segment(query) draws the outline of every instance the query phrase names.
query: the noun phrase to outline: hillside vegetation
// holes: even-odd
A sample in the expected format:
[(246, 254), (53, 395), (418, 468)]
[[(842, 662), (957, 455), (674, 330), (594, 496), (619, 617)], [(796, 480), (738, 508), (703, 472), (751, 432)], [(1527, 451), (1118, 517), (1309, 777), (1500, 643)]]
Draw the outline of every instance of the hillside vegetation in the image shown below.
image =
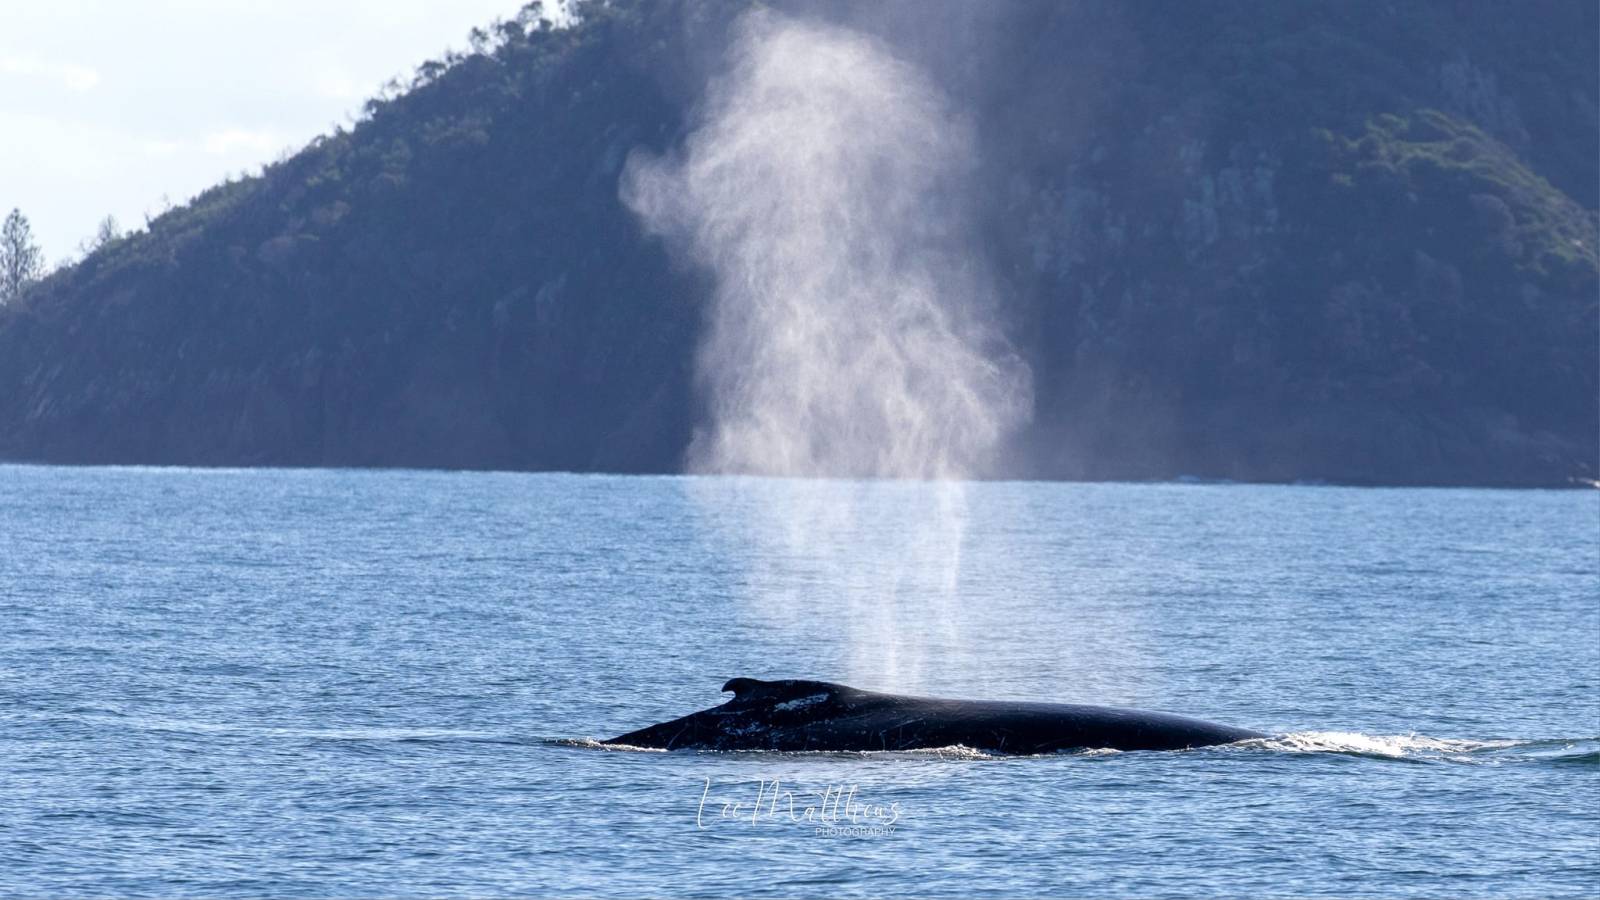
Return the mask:
[[(1013, 339), (1035, 373), (1035, 421), (1012, 449), (1011, 475), (1080, 478), (1212, 478), (1392, 483), (1557, 485), (1596, 477), (1600, 424), (1597, 209), (1600, 204), (1600, 23), (1593, 3), (1412, 2), (952, 2), (765, 4), (871, 31), (934, 76), (980, 134), (979, 220)], [(618, 179), (630, 151), (676, 148), (743, 3), (613, 1), (581, 4), (572, 28), (542, 26), (535, 11), (479, 35), (472, 53), (423, 64), (405, 92), (369, 102), (363, 121), (245, 179), (220, 185), (47, 278), (0, 312), (0, 458), (69, 462), (675, 471), (697, 420), (694, 362), (707, 276), (675, 264), (618, 200)]]

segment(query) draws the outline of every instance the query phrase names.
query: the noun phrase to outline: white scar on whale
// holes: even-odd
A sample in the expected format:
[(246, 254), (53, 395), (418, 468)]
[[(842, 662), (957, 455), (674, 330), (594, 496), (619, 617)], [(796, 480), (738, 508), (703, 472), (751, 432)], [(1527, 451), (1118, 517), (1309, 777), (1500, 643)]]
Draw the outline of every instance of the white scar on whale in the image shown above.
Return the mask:
[(663, 158), (635, 153), (623, 177), (623, 199), (677, 254), (715, 275), (696, 367), (709, 418), (693, 437), (686, 464), (691, 473), (781, 476), (782, 480), (738, 481), (755, 499), (739, 500), (726, 485), (700, 485), (694, 492), (726, 538), (753, 559), (744, 611), (754, 623), (780, 626), (792, 640), (824, 641), (848, 648), (842, 664), (852, 679), (892, 689), (916, 688), (931, 655), (953, 665), (963, 657), (955, 616), (967, 503), (964, 479), (995, 474), (1003, 446), (1032, 410), (1028, 372), (994, 324), (995, 297), (970, 229), (965, 199), (976, 146), (971, 130), (928, 79), (877, 41), (848, 30), (758, 12), (740, 20), (725, 73), (711, 83), (682, 150)]

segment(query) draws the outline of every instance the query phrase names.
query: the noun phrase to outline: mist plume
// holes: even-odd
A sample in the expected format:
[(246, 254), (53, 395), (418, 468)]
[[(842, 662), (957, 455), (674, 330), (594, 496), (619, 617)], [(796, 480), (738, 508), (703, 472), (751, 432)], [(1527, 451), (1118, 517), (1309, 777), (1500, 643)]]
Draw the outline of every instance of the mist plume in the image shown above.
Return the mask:
[(972, 134), (925, 76), (870, 38), (840, 28), (754, 13), (740, 22), (727, 73), (710, 86), (695, 129), (679, 154), (667, 158), (633, 157), (623, 180), (623, 198), (651, 229), (717, 277), (697, 364), (711, 419), (691, 444), (687, 465), (694, 472), (956, 479), (993, 473), (1002, 442), (1029, 413), (1027, 373), (992, 325), (993, 297), (964, 216), (965, 183), (974, 159)]
[(725, 75), (711, 83), (685, 146), (667, 158), (634, 154), (623, 177), (623, 200), (675, 251), (716, 278), (696, 367), (710, 417), (691, 442), (686, 465), (694, 473), (798, 476), (790, 479), (698, 483), (695, 498), (734, 555), (752, 560), (745, 611), (762, 633), (777, 631), (787, 646), (830, 649), (787, 663), (812, 672), (838, 665), (857, 683), (889, 689), (918, 688), (933, 658), (953, 669), (963, 660), (957, 605), (967, 507), (963, 479), (994, 474), (1006, 439), (1030, 413), (1028, 374), (995, 326), (995, 300), (966, 218), (966, 190), (974, 162), (974, 135), (925, 75), (870, 38), (844, 29), (757, 12), (739, 22)]

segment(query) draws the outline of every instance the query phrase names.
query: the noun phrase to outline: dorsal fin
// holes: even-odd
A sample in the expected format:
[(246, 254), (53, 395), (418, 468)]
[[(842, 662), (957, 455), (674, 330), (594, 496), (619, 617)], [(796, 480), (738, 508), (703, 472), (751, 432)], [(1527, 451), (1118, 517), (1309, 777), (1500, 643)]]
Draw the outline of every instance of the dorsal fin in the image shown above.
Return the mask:
[(726, 682), (722, 688), (723, 692), (732, 692), (735, 696), (731, 703), (742, 705), (765, 703), (781, 703), (823, 695), (831, 699), (851, 690), (843, 685), (811, 680), (782, 680), (766, 681), (745, 677), (737, 677)]

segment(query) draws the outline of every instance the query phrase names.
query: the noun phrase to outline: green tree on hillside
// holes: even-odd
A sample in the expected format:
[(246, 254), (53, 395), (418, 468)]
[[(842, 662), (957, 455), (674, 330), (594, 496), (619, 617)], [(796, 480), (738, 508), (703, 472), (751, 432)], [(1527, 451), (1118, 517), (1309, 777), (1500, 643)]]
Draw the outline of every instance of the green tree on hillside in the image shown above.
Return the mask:
[(117, 218), (108, 214), (99, 224), (92, 240), (91, 250), (97, 250), (117, 241), (123, 236)]
[(34, 243), (29, 222), (17, 209), (13, 209), (0, 227), (0, 306), (12, 302), (30, 285), (41, 277), (44, 269), (43, 254), (40, 248)]
[(124, 236), (117, 219), (111, 215), (106, 215), (97, 226), (95, 233), (79, 242), (78, 251), (82, 257), (86, 257), (118, 241)]

